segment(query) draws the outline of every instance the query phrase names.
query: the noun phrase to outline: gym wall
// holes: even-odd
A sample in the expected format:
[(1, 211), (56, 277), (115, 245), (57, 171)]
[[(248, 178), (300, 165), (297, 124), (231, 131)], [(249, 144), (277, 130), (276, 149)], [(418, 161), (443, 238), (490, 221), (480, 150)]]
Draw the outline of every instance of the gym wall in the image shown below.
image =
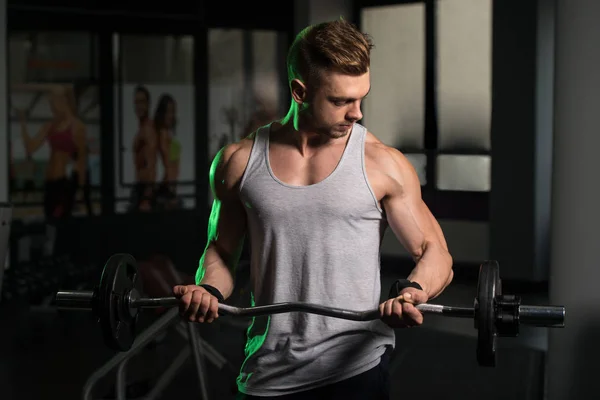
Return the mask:
[[(6, 15), (6, 0), (0, 0), (0, 25), (3, 29), (0, 29), (0, 54), (6, 55), (7, 32)], [(8, 166), (8, 162), (0, 162), (0, 202), (6, 202), (9, 200), (8, 189)], [(6, 144), (8, 140), (7, 123), (2, 127), (0, 129), (0, 160), (7, 160), (9, 156), (8, 146)], [(7, 77), (6, 62), (0, 64), (0, 93), (6, 93)], [(5, 100), (0, 103), (0, 120), (7, 121), (7, 110), (9, 105)], [(0, 266), (3, 265), (3, 260), (0, 260)]]
[[(90, 169), (95, 192), (93, 213), (77, 210), (76, 217), (59, 224), (52, 236), (56, 238), (55, 253), (67, 252), (77, 261), (100, 264), (115, 252), (128, 252), (141, 259), (153, 252), (168, 254), (179, 269), (193, 273), (204, 250), (211, 197), (202, 198), (207, 191), (208, 163), (214, 155), (214, 148), (240, 136), (253, 125), (264, 123), (265, 114), (281, 112), (273, 109), (283, 94), (281, 87), (282, 54), (287, 48), (292, 15), (291, 3), (270, 8), (280, 19), (263, 13), (250, 20), (246, 17), (255, 10), (256, 4), (241, 5), (232, 11), (227, 3), (191, 4), (169, 7), (169, 15), (148, 8), (148, 15), (139, 15), (140, 10), (126, 10), (127, 5), (105, 4), (101, 14), (73, 1), (63, 0), (61, 13), (46, 5), (36, 4), (26, 8), (16, 2), (9, 4), (10, 26), (10, 49), (7, 61), (14, 71), (11, 78), (21, 84), (17, 90), (9, 90), (12, 104), (21, 104), (32, 111), (27, 120), (31, 136), (50, 115), (49, 103), (39, 83), (66, 83), (76, 81), (84, 94), (90, 94), (82, 102), (80, 111), (86, 111), (86, 125), (94, 146), (93, 165)], [(150, 90), (154, 101), (150, 106), (152, 115), (162, 92), (176, 96), (181, 152), (179, 176), (176, 185), (184, 207), (167, 213), (137, 213), (130, 209), (134, 181), (132, 142), (137, 130), (132, 91), (140, 83)], [(2, 186), (0, 194), (15, 204), (16, 216), (11, 248), (15, 263), (34, 261), (50, 237), (43, 212), (44, 168), (32, 168), (26, 180), (21, 174), (17, 180), (18, 196), (11, 196)], [(7, 133), (14, 137), (13, 148), (20, 164), (46, 163), (50, 150), (45, 143), (31, 160), (27, 160), (20, 136), (20, 122), (14, 112), (8, 130), (0, 130), (4, 144), (8, 141)], [(192, 10), (199, 8), (212, 18), (209, 22)], [(55, 25), (65, 26), (61, 33), (53, 30)], [(1, 167), (7, 177), (9, 166), (4, 163)], [(36, 60), (35, 68), (27, 62), (28, 57)], [(160, 161), (157, 174), (161, 179), (163, 172)], [(23, 190), (24, 181), (35, 190)], [(0, 146), (2, 153), (8, 147)], [(94, 83), (85, 87), (81, 83)]]
[[(123, 213), (135, 210), (136, 184), (135, 152), (134, 145), (139, 132), (139, 124), (135, 106), (135, 89), (140, 87), (148, 92), (147, 106), (149, 119), (155, 120), (158, 116), (161, 99), (172, 99), (169, 103), (174, 108), (175, 126), (169, 131), (178, 149), (173, 156), (178, 158), (178, 167), (176, 171), (168, 171), (177, 199), (178, 208), (195, 209), (195, 142), (198, 130), (195, 125), (196, 113), (194, 75), (194, 38), (190, 35), (167, 35), (115, 34), (114, 39), (118, 46), (118, 83), (115, 88), (115, 98), (114, 111), (117, 136), (115, 142), (115, 181), (116, 213)], [(160, 155), (156, 157), (156, 182), (161, 182), (165, 174), (165, 169)]]
[[(413, 73), (405, 74), (398, 72), (397, 55), (388, 50), (408, 41), (399, 39), (394, 42), (394, 38), (402, 38), (402, 32), (406, 33), (414, 41), (425, 41), (424, 37), (414, 36), (424, 33), (422, 26), (411, 29), (405, 23), (399, 24), (397, 20), (394, 26), (384, 25), (377, 29), (377, 25), (363, 27), (367, 32), (374, 34), (375, 46), (373, 53), (374, 74), (372, 76), (372, 86), (376, 91), (368, 96), (377, 99), (371, 109), (368, 100), (364, 106), (364, 122), (382, 141), (397, 147), (414, 147), (423, 137), (423, 109), (410, 105), (424, 103), (424, 63), (422, 59), (424, 50), (416, 46), (410, 46), (413, 52), (402, 60), (410, 60)], [(458, 264), (475, 265), (489, 257), (490, 251), (489, 221), (471, 221), (456, 219), (442, 219), (440, 222), (455, 260)], [(355, 7), (357, 2), (340, 0), (330, 2), (308, 1), (295, 1), (296, 21), (296, 33), (308, 24), (313, 24), (337, 18), (341, 16), (349, 20), (355, 19)], [(477, 135), (477, 130), (481, 128), (489, 130), (489, 122), (485, 117), (490, 115), (490, 100), (481, 102), (471, 101), (476, 104), (474, 113), (480, 112), (481, 118), (468, 127), (477, 141), (486, 141), (485, 136)], [(409, 255), (395, 237), (389, 228), (382, 243), (382, 256), (407, 259)], [(421, 157), (417, 155), (408, 155), (421, 179), (424, 180), (425, 171)], [(389, 86), (391, 80), (410, 93), (407, 97), (397, 96), (397, 87)], [(486, 186), (486, 173), (475, 177), (475, 186)], [(471, 93), (471, 98), (489, 98), (490, 94), (484, 87), (483, 93)], [(449, 121), (447, 131), (454, 129), (462, 122), (455, 119)], [(480, 72), (479, 82), (486, 84), (485, 69)], [(392, 126), (402, 126), (401, 133), (393, 133)], [(381, 115), (376, 113), (382, 106), (385, 111)], [(412, 13), (424, 13), (417, 7)], [(385, 30), (388, 35), (376, 35)], [(489, 169), (489, 165), (484, 162), (483, 167)], [(398, 124), (397, 118), (402, 119), (401, 124)], [(481, 89), (481, 83), (474, 90)], [(486, 143), (489, 147), (489, 133)], [(405, 101), (410, 95), (411, 101)], [(408, 50), (404, 45), (403, 50)]]
[[(486, 220), (470, 220), (448, 217), (441, 218), (440, 222), (456, 262), (473, 266), (487, 258), (499, 259), (506, 279), (545, 280), (547, 276), (547, 229), (549, 218), (549, 184), (552, 123), (550, 97), (547, 88), (553, 74), (548, 59), (551, 55), (551, 44), (546, 31), (551, 30), (551, 22), (538, 23), (538, 3), (524, 4), (514, 1), (494, 2), (493, 17), (493, 41), (491, 51), (493, 76), (491, 80), (494, 96), (493, 107), (478, 105), (473, 113), (490, 114), (491, 127), (487, 126), (486, 118), (477, 121), (469, 129), (490, 130), (489, 139), (495, 152), (490, 165), (485, 161), (486, 157), (479, 157), (480, 163), (471, 170), (484, 171), (469, 182), (456, 173), (452, 184), (486, 186), (485, 178), (491, 168), (490, 217)], [(275, 81), (282, 77), (275, 60), (271, 66), (260, 65), (257, 60), (281, 58), (283, 44), (291, 38), (271, 34), (270, 30), (260, 32), (266, 36), (257, 39), (258, 32), (250, 30), (215, 29), (209, 35), (218, 42), (225, 39), (236, 38), (233, 44), (248, 40), (255, 44), (253, 69), (265, 71), (258, 80), (267, 77), (270, 87), (265, 96), (275, 99), (290, 95), (285, 91), (277, 92)], [(348, 19), (355, 19), (358, 1), (295, 1), (295, 31), (308, 24), (343, 16)], [(215, 84), (211, 80), (207, 101), (210, 108), (207, 115), (202, 116), (213, 134), (228, 133), (229, 125), (222, 112), (232, 97), (228, 86)], [(181, 215), (181, 223), (190, 228), (181, 228), (185, 233), (199, 232), (203, 238), (207, 229), (202, 220), (209, 215), (198, 204), (198, 220), (191, 222)], [(389, 230), (383, 241), (383, 255), (407, 258), (408, 255)], [(390, 143), (406, 138), (407, 134), (386, 136), (389, 130), (374, 125), (373, 131)], [(235, 78), (236, 85), (248, 81), (241, 68), (234, 68), (226, 78)], [(241, 132), (241, 126), (251, 118), (244, 110), (236, 124), (235, 132)], [(237, 62), (247, 67), (248, 54), (235, 52)], [(385, 79), (398, 71), (379, 71), (374, 79)], [(423, 166), (416, 156), (411, 159), (422, 177)], [(374, 38), (379, 45), (380, 54), (386, 45), (384, 37)], [(116, 137), (111, 143), (118, 154), (122, 151)], [(216, 146), (214, 140), (209, 140), (209, 160)], [(370, 128), (369, 111), (367, 103), (365, 113), (365, 124)], [(165, 35), (161, 43), (166, 49), (172, 40)], [(201, 251), (204, 244), (199, 236), (195, 244)], [(132, 77), (132, 82), (150, 80), (143, 77)], [(166, 63), (152, 66), (164, 70), (168, 69)], [(469, 94), (473, 96), (488, 96), (488, 92)], [(271, 43), (265, 48), (258, 48), (257, 43)], [(117, 187), (119, 180), (114, 177), (109, 180)], [(234, 97), (241, 105), (249, 100)], [(125, 149), (125, 160), (130, 161), (130, 153)], [(122, 193), (123, 203), (128, 201), (127, 193)], [(185, 52), (181, 52), (179, 60), (185, 60)], [(165, 240), (173, 232), (165, 230)], [(399, 104), (395, 107), (402, 110), (405, 105)], [(393, 64), (382, 60), (381, 65)], [(546, 41), (541, 45), (542, 34)], [(516, 7), (520, 13), (512, 13)], [(190, 192), (183, 196), (194, 196)]]
[[(451, 18), (465, 18), (464, 25), (471, 25), (471, 29), (489, 29), (488, 42), (470, 39), (476, 32), (455, 32), (458, 41), (440, 45), (437, 61), (437, 121), (438, 127), (437, 150), (449, 152), (446, 158), (456, 158), (455, 168), (444, 166), (438, 178), (450, 179), (445, 182), (436, 182), (438, 186), (458, 187), (460, 191), (489, 191), (489, 214), (487, 218), (473, 220), (443, 216), (440, 221), (456, 263), (476, 266), (481, 260), (489, 258), (499, 260), (504, 278), (528, 281), (546, 281), (548, 277), (551, 173), (553, 121), (552, 91), (553, 77), (553, 2), (536, 1), (532, 2), (508, 1), (494, 2), (467, 0), (441, 2), (433, 15), (427, 16), (424, 7), (418, 2), (373, 1), (354, 1), (359, 6), (354, 18), (364, 23), (364, 10), (390, 15), (402, 7), (404, 14), (416, 14), (401, 24), (395, 15), (387, 28), (377, 24), (362, 28), (375, 34), (373, 86), (377, 89), (364, 104), (364, 123), (386, 142), (405, 150), (421, 178), (425, 177), (425, 156), (419, 155), (423, 126), (423, 82), (422, 44), (428, 37), (421, 36), (422, 26), (412, 26), (426, 17), (438, 22), (433, 32), (438, 38), (445, 34), (442, 16), (454, 13)], [(407, 255), (389, 230), (384, 241), (383, 255)], [(445, 51), (453, 48), (465, 57), (458, 58), (467, 64), (462, 70), (441, 58)], [(464, 46), (464, 40), (481, 51), (469, 52)], [(453, 7), (467, 7), (471, 11), (457, 14)], [(412, 37), (418, 44), (397, 38)], [(402, 126), (395, 135), (392, 127)], [(409, 96), (402, 96), (402, 90), (409, 92)], [(401, 57), (408, 52), (411, 57)], [(340, 7), (340, 13), (348, 12)]]

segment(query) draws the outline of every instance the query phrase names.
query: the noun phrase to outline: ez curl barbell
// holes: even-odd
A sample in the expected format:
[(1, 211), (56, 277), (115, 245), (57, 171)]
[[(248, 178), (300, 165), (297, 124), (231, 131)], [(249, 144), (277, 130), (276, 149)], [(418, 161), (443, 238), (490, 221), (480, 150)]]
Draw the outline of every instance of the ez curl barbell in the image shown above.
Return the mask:
[[(139, 276), (136, 260), (130, 254), (115, 254), (109, 258), (103, 270), (99, 285), (92, 291), (61, 291), (56, 294), (55, 303), (58, 309), (76, 309), (91, 310), (98, 319), (105, 343), (108, 347), (117, 351), (128, 351), (132, 346), (137, 334), (136, 327), (140, 308), (175, 307), (181, 303), (177, 297), (146, 298), (141, 296), (142, 292), (141, 280)], [(477, 288), (477, 296), (472, 307), (461, 307), (433, 304), (420, 304), (416, 307), (423, 313), (459, 318), (473, 318), (478, 334), (476, 353), (479, 366), (496, 366), (496, 337), (518, 337), (520, 323), (540, 327), (564, 327), (566, 310), (564, 306), (523, 305), (519, 296), (502, 294), (499, 272), (499, 264), (495, 261), (485, 261), (480, 266)], [(356, 311), (298, 302), (285, 302), (274, 304), (243, 308), (220, 303), (218, 307), (219, 316), (252, 317), (292, 312), (304, 312), (357, 321), (367, 321), (380, 319), (379, 309)]]

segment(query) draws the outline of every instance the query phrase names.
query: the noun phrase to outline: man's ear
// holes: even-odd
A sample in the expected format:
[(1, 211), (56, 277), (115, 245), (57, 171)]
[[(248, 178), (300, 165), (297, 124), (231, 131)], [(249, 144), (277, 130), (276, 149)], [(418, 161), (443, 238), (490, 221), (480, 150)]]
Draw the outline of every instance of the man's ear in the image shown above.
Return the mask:
[(300, 105), (306, 101), (307, 95), (307, 90), (306, 86), (303, 82), (298, 79), (293, 79), (290, 83), (292, 97), (295, 102)]

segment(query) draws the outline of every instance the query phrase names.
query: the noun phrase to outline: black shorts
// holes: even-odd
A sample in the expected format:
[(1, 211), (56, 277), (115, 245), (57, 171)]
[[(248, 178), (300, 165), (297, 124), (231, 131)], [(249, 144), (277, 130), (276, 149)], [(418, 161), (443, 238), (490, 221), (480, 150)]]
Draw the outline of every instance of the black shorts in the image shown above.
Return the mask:
[(333, 384), (307, 391), (287, 395), (272, 397), (262, 397), (247, 395), (239, 392), (235, 400), (269, 399), (286, 400), (369, 400), (388, 400), (390, 396), (389, 361), (392, 352), (389, 349), (382, 357), (380, 363), (375, 367), (363, 373), (339, 382)]

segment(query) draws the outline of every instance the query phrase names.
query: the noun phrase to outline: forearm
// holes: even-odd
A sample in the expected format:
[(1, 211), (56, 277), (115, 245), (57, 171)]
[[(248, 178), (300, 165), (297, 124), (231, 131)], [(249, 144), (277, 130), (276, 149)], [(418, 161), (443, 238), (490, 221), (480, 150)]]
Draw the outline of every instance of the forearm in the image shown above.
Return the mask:
[(198, 271), (196, 275), (196, 282), (198, 285), (203, 284), (208, 284), (218, 289), (226, 300), (233, 292), (235, 284), (233, 273), (234, 266), (228, 266), (227, 264), (213, 246), (209, 246), (201, 260)]
[(436, 242), (431, 242), (426, 244), (420, 257), (416, 258), (416, 265), (409, 276), (408, 280), (417, 282), (427, 294), (430, 300), (436, 297), (448, 286), (452, 279), (452, 268), (453, 262), (451, 256), (444, 246)]

